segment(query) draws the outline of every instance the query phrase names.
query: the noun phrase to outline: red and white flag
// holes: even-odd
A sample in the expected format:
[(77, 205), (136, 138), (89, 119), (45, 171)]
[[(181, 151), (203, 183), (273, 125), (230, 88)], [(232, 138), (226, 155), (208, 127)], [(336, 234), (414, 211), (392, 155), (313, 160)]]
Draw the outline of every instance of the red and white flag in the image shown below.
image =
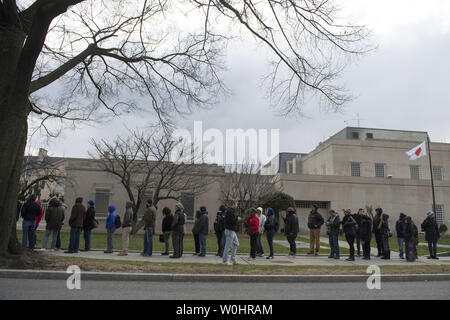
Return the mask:
[(410, 160), (415, 160), (424, 156), (426, 156), (426, 143), (425, 141), (420, 144), (407, 152), (405, 153), (409, 156)]

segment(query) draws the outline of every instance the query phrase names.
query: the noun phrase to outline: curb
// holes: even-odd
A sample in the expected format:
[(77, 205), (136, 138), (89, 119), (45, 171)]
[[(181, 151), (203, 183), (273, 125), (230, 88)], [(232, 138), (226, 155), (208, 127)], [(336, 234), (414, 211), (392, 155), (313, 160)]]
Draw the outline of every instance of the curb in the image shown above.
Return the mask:
[[(276, 283), (286, 283), (329, 282), (333, 283), (346, 282), (366, 282), (370, 275), (268, 275), (247, 275), (207, 274), (202, 275), (196, 274), (172, 274), (140, 273), (100, 272), (81, 271), (81, 278), (85, 280), (110, 281), (146, 281), (183, 282), (243, 282)], [(0, 278), (27, 279), (67, 280), (70, 274), (64, 271), (32, 270), (14, 270), (0, 269)], [(441, 281), (450, 281), (450, 274), (404, 274), (400, 275), (389, 274), (381, 276), (383, 281), (388, 282)]]

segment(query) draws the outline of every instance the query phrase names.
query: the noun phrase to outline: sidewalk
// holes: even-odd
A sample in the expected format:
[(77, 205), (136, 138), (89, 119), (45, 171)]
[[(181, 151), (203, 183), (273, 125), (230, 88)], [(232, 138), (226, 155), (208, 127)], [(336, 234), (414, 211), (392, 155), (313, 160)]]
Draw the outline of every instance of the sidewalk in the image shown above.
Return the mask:
[[(346, 256), (342, 256), (340, 260), (330, 259), (325, 255), (316, 256), (298, 255), (295, 257), (289, 257), (285, 255), (275, 255), (274, 259), (267, 260), (266, 258), (257, 258), (253, 261), (249, 259), (248, 255), (237, 255), (236, 263), (244, 265), (273, 265), (296, 266), (309, 266), (313, 265), (320, 266), (342, 266), (395, 265), (411, 266), (414, 265), (433, 265), (450, 264), (450, 257), (441, 257), (440, 260), (430, 260), (425, 257), (420, 257), (415, 263), (410, 263), (400, 259), (395, 255), (391, 257), (391, 260), (384, 260), (374, 257), (370, 260), (363, 260), (359, 258), (351, 262), (345, 260)], [(214, 255), (208, 255), (204, 257), (193, 256), (192, 253), (184, 253), (181, 259), (172, 259), (167, 256), (163, 256), (158, 252), (154, 252), (151, 257), (146, 257), (140, 256), (140, 253), (133, 252), (129, 252), (128, 256), (117, 256), (118, 252), (111, 254), (106, 254), (101, 251), (80, 252), (76, 254), (66, 254), (62, 251), (45, 251), (46, 254), (58, 256), (95, 259), (127, 261), (135, 261), (157, 263), (197, 263), (218, 264), (222, 263), (222, 259)]]

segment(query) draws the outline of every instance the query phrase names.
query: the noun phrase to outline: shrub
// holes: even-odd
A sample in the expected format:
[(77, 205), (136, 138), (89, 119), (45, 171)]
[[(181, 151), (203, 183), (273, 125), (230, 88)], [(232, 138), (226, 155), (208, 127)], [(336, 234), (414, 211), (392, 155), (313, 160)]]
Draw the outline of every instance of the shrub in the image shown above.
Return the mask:
[(444, 234), (448, 231), (448, 227), (444, 224), (441, 224), (439, 228), (439, 232), (440, 234)]

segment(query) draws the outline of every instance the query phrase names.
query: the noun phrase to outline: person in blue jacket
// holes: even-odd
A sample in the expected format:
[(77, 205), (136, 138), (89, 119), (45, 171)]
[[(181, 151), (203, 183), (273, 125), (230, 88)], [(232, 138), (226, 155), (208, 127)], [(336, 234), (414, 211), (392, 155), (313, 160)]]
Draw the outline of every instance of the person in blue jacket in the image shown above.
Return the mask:
[(106, 253), (112, 253), (113, 251), (113, 235), (117, 227), (116, 222), (117, 216), (116, 212), (116, 208), (113, 204), (108, 207), (109, 216), (108, 214), (106, 221), (107, 237), (107, 250), (103, 252)]

